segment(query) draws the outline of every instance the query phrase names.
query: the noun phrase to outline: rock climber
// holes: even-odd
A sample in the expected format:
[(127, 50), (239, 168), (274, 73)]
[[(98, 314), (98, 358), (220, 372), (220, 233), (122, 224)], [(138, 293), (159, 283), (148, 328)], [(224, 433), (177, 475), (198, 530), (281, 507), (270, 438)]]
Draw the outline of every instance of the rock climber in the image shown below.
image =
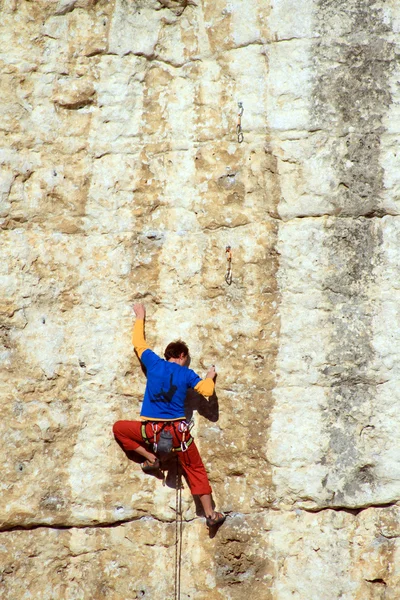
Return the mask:
[(134, 451), (145, 459), (141, 469), (146, 473), (158, 473), (160, 468), (160, 459), (157, 455), (157, 446), (165, 441), (165, 436), (171, 438), (172, 451), (176, 455), (185, 474), (192, 494), (198, 496), (205, 514), (207, 527), (212, 527), (222, 524), (226, 518), (224, 514), (214, 510), (210, 486), (206, 471), (195, 443), (190, 433), (189, 425), (186, 420), (184, 406), (187, 389), (192, 388), (201, 394), (208, 397), (214, 393), (216, 371), (214, 366), (210, 368), (204, 380), (188, 367), (189, 351), (185, 343), (180, 340), (168, 344), (164, 352), (165, 360), (161, 358), (151, 350), (146, 342), (144, 334), (145, 306), (138, 302), (133, 307), (136, 316), (132, 339), (135, 351), (146, 369), (147, 382), (140, 415), (141, 421), (120, 420), (115, 423), (112, 429), (115, 437), (125, 451)]

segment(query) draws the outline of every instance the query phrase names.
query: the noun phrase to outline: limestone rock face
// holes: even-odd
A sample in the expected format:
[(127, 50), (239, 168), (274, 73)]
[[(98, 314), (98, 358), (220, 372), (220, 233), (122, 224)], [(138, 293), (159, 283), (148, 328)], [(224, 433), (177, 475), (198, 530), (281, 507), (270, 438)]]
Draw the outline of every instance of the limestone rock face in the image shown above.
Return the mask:
[[(400, 8), (394, 3), (346, 0), (302, 2), (226, 0), (3, 0), (1, 5), (0, 218), (1, 419), (2, 469), (0, 516), (0, 596), (8, 600), (127, 600), (177, 597), (200, 600), (241, 600), (248, 596), (270, 600), (398, 600), (400, 559), (400, 398), (398, 388), (400, 369), (400, 266), (399, 65)], [(172, 466), (165, 483), (148, 475), (116, 445), (111, 429), (116, 419), (137, 419), (146, 380), (131, 346), (132, 302), (147, 303), (147, 341), (160, 355), (170, 339), (183, 338), (191, 348), (192, 368), (203, 377), (212, 363), (218, 370), (217, 395), (207, 400), (190, 393), (187, 414), (195, 419), (194, 434), (210, 477), (216, 506), (229, 514), (224, 525), (210, 536), (186, 484), (182, 496), (182, 546), (176, 543), (176, 478)], [(228, 278), (225, 246), (232, 247), (232, 275)]]

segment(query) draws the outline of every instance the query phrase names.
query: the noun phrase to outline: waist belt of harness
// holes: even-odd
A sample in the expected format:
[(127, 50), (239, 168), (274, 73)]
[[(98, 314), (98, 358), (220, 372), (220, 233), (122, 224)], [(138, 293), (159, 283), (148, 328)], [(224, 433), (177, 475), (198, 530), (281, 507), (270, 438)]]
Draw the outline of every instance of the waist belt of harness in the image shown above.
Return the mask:
[[(146, 425), (151, 423), (154, 432), (156, 427), (161, 424), (161, 429), (155, 433), (162, 433), (164, 428), (169, 424), (171, 424), (175, 430), (174, 423), (175, 425), (176, 421), (172, 421), (162, 422), (158, 421), (156, 422), (148, 421), (144, 421), (141, 426), (141, 433), (143, 440), (149, 444), (153, 444), (155, 447), (155, 453), (157, 450), (157, 444), (153, 443), (149, 438), (146, 433)], [(182, 451), (182, 452), (186, 451), (191, 444), (194, 440), (189, 432), (189, 438), (181, 443), (181, 445), (176, 447), (172, 447), (171, 452), (178, 452)]]

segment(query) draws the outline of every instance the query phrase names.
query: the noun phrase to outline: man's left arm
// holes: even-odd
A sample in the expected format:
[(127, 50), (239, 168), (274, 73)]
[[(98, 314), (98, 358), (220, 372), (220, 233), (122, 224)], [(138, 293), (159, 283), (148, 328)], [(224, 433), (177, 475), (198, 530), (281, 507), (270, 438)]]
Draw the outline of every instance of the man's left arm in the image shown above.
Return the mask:
[(145, 308), (143, 304), (138, 303), (133, 306), (136, 318), (133, 330), (132, 336), (132, 340), (134, 348), (140, 359), (144, 351), (149, 348), (149, 347), (145, 339), (144, 332)]

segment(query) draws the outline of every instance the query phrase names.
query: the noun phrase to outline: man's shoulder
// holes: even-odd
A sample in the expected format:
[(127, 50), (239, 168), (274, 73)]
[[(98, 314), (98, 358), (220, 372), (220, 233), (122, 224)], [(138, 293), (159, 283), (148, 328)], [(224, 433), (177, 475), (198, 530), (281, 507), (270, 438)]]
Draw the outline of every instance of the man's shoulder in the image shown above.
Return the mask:
[(185, 376), (186, 374), (186, 379), (188, 383), (189, 387), (194, 387), (201, 379), (197, 373), (193, 370), (187, 367), (185, 367), (186, 371)]
[(146, 365), (155, 363), (159, 361), (163, 361), (163, 359), (157, 355), (154, 351), (148, 348), (143, 351), (143, 352), (141, 356), (141, 361)]

